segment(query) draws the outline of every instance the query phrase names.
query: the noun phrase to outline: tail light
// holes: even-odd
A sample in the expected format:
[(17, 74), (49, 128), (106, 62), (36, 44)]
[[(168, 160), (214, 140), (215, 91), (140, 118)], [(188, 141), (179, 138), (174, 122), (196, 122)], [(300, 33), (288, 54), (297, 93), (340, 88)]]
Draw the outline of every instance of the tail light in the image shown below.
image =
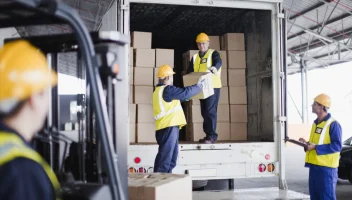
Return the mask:
[(261, 172), (264, 172), (266, 169), (266, 165), (265, 164), (261, 164), (258, 166), (258, 170)]
[(129, 168), (129, 173), (135, 173), (136, 171), (136, 169), (132, 167)]
[(276, 169), (275, 168), (274, 164), (270, 163), (271, 164), (268, 164), (267, 168), (268, 172), (272, 172)]
[(141, 167), (140, 167), (138, 171), (140, 173), (146, 173), (146, 172), (145, 168)]

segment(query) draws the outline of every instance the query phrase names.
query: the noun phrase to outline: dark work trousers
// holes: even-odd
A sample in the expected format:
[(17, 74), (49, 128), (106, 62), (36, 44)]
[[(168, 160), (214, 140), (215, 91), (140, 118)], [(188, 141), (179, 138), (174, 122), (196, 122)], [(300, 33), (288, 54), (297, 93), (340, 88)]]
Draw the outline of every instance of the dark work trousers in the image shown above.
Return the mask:
[(176, 165), (178, 154), (178, 148), (179, 130), (179, 126), (173, 126), (156, 131), (156, 139), (159, 146), (158, 153), (155, 160), (154, 167), (154, 172), (167, 173), (172, 173), (172, 170)]
[(206, 134), (206, 139), (211, 139), (215, 141), (217, 140), (218, 135), (216, 131), (217, 123), (217, 112), (218, 104), (220, 96), (220, 88), (214, 88), (214, 95), (211, 96), (206, 99), (204, 99), (200, 100), (201, 109), (201, 113), (204, 120), (203, 125), (203, 129)]
[(336, 200), (336, 192), (335, 194), (338, 175), (338, 169), (336, 168), (331, 168), (313, 165), (309, 165), (309, 188), (310, 196), (311, 200)]

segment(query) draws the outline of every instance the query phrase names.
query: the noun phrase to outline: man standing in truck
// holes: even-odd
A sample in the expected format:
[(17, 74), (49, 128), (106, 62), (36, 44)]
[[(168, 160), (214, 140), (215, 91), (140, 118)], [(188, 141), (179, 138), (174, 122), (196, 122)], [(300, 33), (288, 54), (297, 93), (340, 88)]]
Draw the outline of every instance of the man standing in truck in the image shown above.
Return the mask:
[(155, 160), (154, 167), (154, 172), (168, 173), (172, 173), (172, 170), (176, 165), (178, 154), (178, 147), (179, 129), (186, 125), (186, 120), (180, 101), (184, 101), (200, 93), (203, 87), (203, 81), (200, 79), (197, 84), (184, 88), (180, 88), (173, 86), (173, 75), (175, 74), (172, 68), (168, 65), (161, 65), (158, 70), (157, 77), (159, 81), (153, 94), (153, 103), (154, 117), (156, 121), (156, 139), (159, 146), (158, 153)]
[[(312, 107), (312, 112), (316, 114), (317, 118), (314, 122), (311, 130), (309, 142), (307, 142), (308, 146), (306, 150), (305, 166), (309, 168), (309, 191), (312, 200), (335, 200), (336, 196), (335, 191), (338, 177), (337, 170), (339, 163), (340, 152), (342, 148), (342, 130), (340, 124), (334, 119), (332, 117), (328, 110), (331, 106), (331, 100), (329, 96), (325, 94), (319, 94), (314, 100)], [(304, 138), (300, 138), (299, 141), (306, 142)]]
[(214, 94), (206, 99), (200, 100), (201, 109), (201, 113), (203, 118), (203, 129), (206, 135), (204, 138), (199, 140), (200, 143), (214, 143), (217, 141), (218, 135), (216, 131), (217, 125), (217, 112), (218, 104), (220, 96), (220, 88), (222, 87), (221, 80), (221, 72), (222, 62), (221, 55), (217, 51), (213, 49), (209, 49), (210, 39), (205, 33), (201, 33), (197, 36), (196, 41), (199, 52), (193, 56), (187, 69), (187, 73), (196, 72), (209, 72), (213, 73), (212, 78), (214, 90)]

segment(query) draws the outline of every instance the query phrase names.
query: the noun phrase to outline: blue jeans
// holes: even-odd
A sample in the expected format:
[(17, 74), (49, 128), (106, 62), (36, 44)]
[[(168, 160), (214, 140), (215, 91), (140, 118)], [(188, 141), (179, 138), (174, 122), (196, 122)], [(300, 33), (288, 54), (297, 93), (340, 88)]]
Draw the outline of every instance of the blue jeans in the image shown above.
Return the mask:
[(336, 200), (336, 195), (335, 193), (338, 176), (337, 173), (337, 168), (331, 168), (314, 165), (310, 165), (309, 168), (309, 188), (310, 196), (311, 200)]
[(214, 88), (214, 95), (211, 96), (206, 99), (204, 99), (200, 100), (201, 109), (201, 113), (204, 120), (203, 125), (203, 129), (206, 135), (206, 138), (211, 139), (216, 141), (218, 137), (218, 135), (216, 131), (217, 125), (217, 114), (218, 104), (220, 96), (220, 88)]
[(178, 155), (178, 148), (179, 130), (179, 126), (173, 126), (156, 131), (156, 139), (159, 146), (158, 153), (155, 160), (154, 167), (154, 172), (167, 173), (172, 173), (173, 168), (176, 166), (177, 159)]

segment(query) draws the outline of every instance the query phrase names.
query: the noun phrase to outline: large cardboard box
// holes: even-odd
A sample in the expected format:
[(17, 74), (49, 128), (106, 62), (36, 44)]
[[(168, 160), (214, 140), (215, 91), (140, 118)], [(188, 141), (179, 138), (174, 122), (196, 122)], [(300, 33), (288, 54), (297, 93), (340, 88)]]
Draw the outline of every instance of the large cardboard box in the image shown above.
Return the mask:
[(227, 51), (218, 51), (221, 56), (222, 60), (222, 67), (223, 71), (226, 67), (226, 70), (228, 68), (228, 64), (226, 63), (228, 63), (227, 56)]
[(152, 105), (144, 104), (138, 104), (137, 107), (137, 123), (154, 123), (155, 121), (153, 111), (153, 107)]
[(152, 33), (150, 32), (140, 32), (134, 31), (136, 32), (132, 32), (132, 47), (135, 48), (147, 49), (151, 49), (152, 43)]
[(220, 105), (224, 104), (225, 105), (229, 104), (229, 88), (227, 87), (223, 87), (220, 89), (220, 93), (219, 104)]
[(232, 122), (248, 122), (247, 105), (230, 105), (231, 121)]
[(154, 68), (155, 66), (155, 49), (134, 49), (134, 66), (137, 67), (150, 67)]
[(137, 111), (136, 109), (137, 105), (135, 104), (129, 104), (129, 123), (136, 123), (136, 117)]
[(154, 68), (154, 75), (153, 73), (154, 81), (154, 86), (156, 86), (158, 84), (159, 80), (158, 76), (157, 78), (157, 73), (159, 68)]
[(197, 123), (201, 123), (203, 122), (203, 118), (201, 114), (201, 110), (200, 105), (192, 105), (191, 108), (191, 113), (189, 113), (191, 118), (191, 121), (189, 122)]
[(218, 105), (217, 114), (217, 122), (230, 122), (230, 109), (229, 105)]
[(132, 47), (130, 47), (129, 56), (129, 66), (133, 66), (134, 62), (134, 51)]
[(134, 81), (134, 67), (133, 66), (129, 66), (129, 85), (133, 85)]
[(153, 80), (154, 74), (154, 68), (142, 67), (135, 67), (134, 70), (134, 85), (139, 86), (153, 86), (154, 84), (154, 78)]
[(132, 143), (136, 143), (136, 125), (137, 124), (133, 123), (134, 124), (130, 123), (130, 137), (129, 142)]
[(245, 50), (245, 46), (244, 35), (243, 33), (226, 33), (228, 34), (224, 34), (221, 39), (221, 46), (222, 50)]
[(242, 69), (246, 68), (246, 52), (244, 51), (228, 51), (227, 54), (228, 64), (228, 68)]
[(241, 87), (246, 86), (246, 78), (245, 69), (229, 69), (228, 72), (228, 77), (231, 77), (228, 80), (228, 85), (231, 87)]
[(230, 123), (228, 122), (218, 122), (217, 125), (218, 140), (221, 141), (229, 141), (231, 139), (230, 136)]
[[(221, 80), (222, 86), (228, 86), (228, 76), (229, 78), (228, 74), (228, 70), (225, 68), (224, 67), (221, 71)], [(231, 75), (230, 77), (232, 78)]]
[(214, 91), (212, 81), (211, 73), (207, 72), (193, 72), (184, 76), (183, 77), (184, 86), (190, 86), (198, 83), (199, 79), (201, 78), (204, 82), (205, 86), (200, 93), (192, 97), (192, 99), (205, 99), (214, 94)]
[(229, 87), (229, 94), (230, 104), (247, 104), (247, 92), (246, 87)]
[(192, 182), (191, 178), (187, 175), (176, 174), (164, 173), (152, 173), (148, 174), (142, 173), (132, 173), (128, 175), (128, 184), (129, 200), (192, 200)]
[(162, 65), (166, 64), (172, 67), (174, 67), (174, 50), (172, 49), (156, 49), (156, 67), (160, 67)]
[(220, 50), (220, 37), (218, 36), (209, 36), (210, 42), (209, 48), (211, 49)]
[(188, 141), (192, 141), (197, 142), (200, 140), (198, 139), (203, 139), (206, 135), (203, 130), (203, 123), (188, 123), (187, 126), (186, 140)]
[(194, 54), (198, 53), (198, 50), (190, 50), (186, 52), (183, 55), (184, 62), (183, 71), (185, 71), (186, 72), (190, 64), (190, 62)]
[(137, 123), (137, 143), (158, 143), (156, 142), (155, 133), (155, 123)]
[(134, 103), (137, 104), (152, 104), (153, 88), (153, 86), (134, 86)]
[(230, 127), (231, 135), (231, 140), (242, 141), (248, 140), (247, 139), (247, 123), (231, 123), (231, 129)]

